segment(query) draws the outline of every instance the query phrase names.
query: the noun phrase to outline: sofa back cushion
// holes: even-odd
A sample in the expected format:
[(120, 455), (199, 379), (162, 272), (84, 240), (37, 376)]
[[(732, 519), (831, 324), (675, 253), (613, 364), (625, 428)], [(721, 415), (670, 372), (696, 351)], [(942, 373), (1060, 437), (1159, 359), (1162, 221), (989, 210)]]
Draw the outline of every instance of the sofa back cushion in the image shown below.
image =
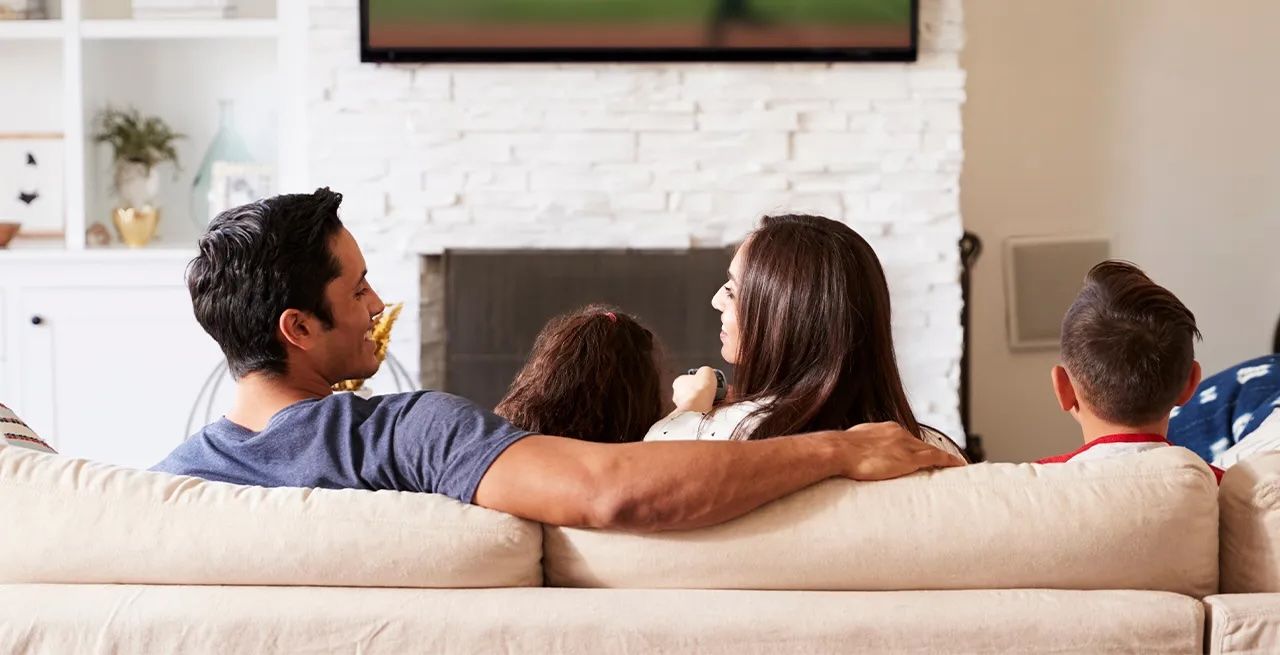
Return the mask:
[(544, 560), (546, 583), (557, 586), (746, 589), (850, 590), (999, 589), (1003, 588), (1118, 589), (1169, 591), (1200, 597), (1213, 593), (1217, 586), (1217, 490), (1215, 478), (1203, 461), (1186, 449), (1170, 447), (1108, 460), (1051, 465), (987, 464), (924, 473), (884, 482), (827, 481), (770, 504), (727, 524), (692, 531), (640, 534), (545, 527)]
[(1280, 593), (1280, 452), (1271, 452), (1245, 459), (1226, 470), (1220, 491), (1221, 533), (1220, 553), (1221, 587), (1223, 593)]
[(249, 487), (111, 466), (0, 445), (0, 583), (109, 583), (406, 587), (440, 588), (529, 586), (541, 584), (541, 532), (537, 524), (435, 495), (402, 492)]

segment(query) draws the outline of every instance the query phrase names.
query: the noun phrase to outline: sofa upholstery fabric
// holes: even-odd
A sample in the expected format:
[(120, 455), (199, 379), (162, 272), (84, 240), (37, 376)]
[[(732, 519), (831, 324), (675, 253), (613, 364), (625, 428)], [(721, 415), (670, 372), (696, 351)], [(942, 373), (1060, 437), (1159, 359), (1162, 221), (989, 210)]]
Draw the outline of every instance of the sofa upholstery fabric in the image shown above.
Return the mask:
[(1203, 616), (1199, 601), (1170, 593), (1130, 591), (771, 592), (749, 591), (530, 589), (456, 590), (58, 585), (0, 585), (0, 604), (9, 616), (0, 625), (0, 652), (99, 653), (345, 653), (366, 655), (416, 653), (562, 653), (570, 655), (672, 652), (716, 654), (852, 652), (895, 653), (1201, 653)]
[(1207, 649), (1211, 655), (1269, 655), (1280, 651), (1280, 593), (1255, 593), (1251, 594), (1231, 594), (1211, 596), (1204, 601), (1210, 626)]
[(1221, 589), (1224, 594), (1280, 592), (1280, 452), (1260, 455), (1244, 460), (1227, 470), (1223, 478), (1219, 500), (1221, 519)]
[(1021, 588), (1163, 590), (1201, 597), (1217, 591), (1217, 483), (1204, 462), (1188, 450), (1170, 447), (1130, 456), (1087, 462), (1049, 465), (986, 464), (919, 474), (884, 482), (829, 481), (777, 501), (734, 521), (707, 529), (651, 534), (635, 534), (544, 526), (545, 574), (548, 585), (573, 587), (843, 590), (996, 589)]
[(468, 588), (535, 586), (541, 584), (541, 532), (537, 524), (435, 495), (402, 492), (248, 487), (111, 466), (0, 445), (0, 566), (0, 583), (33, 582), (347, 586)]

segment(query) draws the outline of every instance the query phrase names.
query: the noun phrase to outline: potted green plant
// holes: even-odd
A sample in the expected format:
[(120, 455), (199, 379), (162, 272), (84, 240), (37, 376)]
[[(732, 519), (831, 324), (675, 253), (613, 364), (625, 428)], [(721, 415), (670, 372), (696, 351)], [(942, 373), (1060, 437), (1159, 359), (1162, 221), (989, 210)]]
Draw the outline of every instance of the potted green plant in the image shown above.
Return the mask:
[(185, 136), (172, 130), (161, 118), (143, 115), (135, 108), (119, 109), (108, 107), (96, 116), (95, 142), (109, 144), (113, 151), (115, 193), (122, 199), (122, 206), (113, 211), (113, 220), (126, 243), (132, 246), (144, 245), (152, 237), (159, 214), (154, 202), (159, 190), (157, 167), (169, 161), (178, 167), (178, 158), (174, 143)]

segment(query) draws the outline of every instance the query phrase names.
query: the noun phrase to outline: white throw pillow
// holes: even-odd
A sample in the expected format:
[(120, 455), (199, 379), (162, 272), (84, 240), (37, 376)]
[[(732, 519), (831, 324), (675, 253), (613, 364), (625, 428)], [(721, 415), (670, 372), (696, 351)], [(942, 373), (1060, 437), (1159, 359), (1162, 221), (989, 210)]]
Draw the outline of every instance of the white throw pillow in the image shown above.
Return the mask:
[(31, 449), (42, 452), (57, 453), (48, 443), (43, 440), (7, 406), (0, 404), (0, 444), (17, 446)]
[(1261, 424), (1237, 443), (1214, 459), (1213, 464), (1223, 469), (1230, 468), (1242, 460), (1270, 452), (1280, 451), (1280, 407), (1277, 407)]

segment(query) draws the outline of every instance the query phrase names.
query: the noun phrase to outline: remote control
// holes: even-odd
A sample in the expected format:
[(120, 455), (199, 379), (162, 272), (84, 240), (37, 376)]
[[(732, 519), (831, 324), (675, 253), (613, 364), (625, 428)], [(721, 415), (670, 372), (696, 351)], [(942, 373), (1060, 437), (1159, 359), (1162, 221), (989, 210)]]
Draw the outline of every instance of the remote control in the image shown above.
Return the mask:
[[(727, 395), (727, 381), (723, 372), (719, 369), (713, 369), (716, 379), (717, 387), (715, 395), (715, 402), (723, 401)], [(697, 374), (698, 368), (690, 368), (687, 373), (691, 375)]]

